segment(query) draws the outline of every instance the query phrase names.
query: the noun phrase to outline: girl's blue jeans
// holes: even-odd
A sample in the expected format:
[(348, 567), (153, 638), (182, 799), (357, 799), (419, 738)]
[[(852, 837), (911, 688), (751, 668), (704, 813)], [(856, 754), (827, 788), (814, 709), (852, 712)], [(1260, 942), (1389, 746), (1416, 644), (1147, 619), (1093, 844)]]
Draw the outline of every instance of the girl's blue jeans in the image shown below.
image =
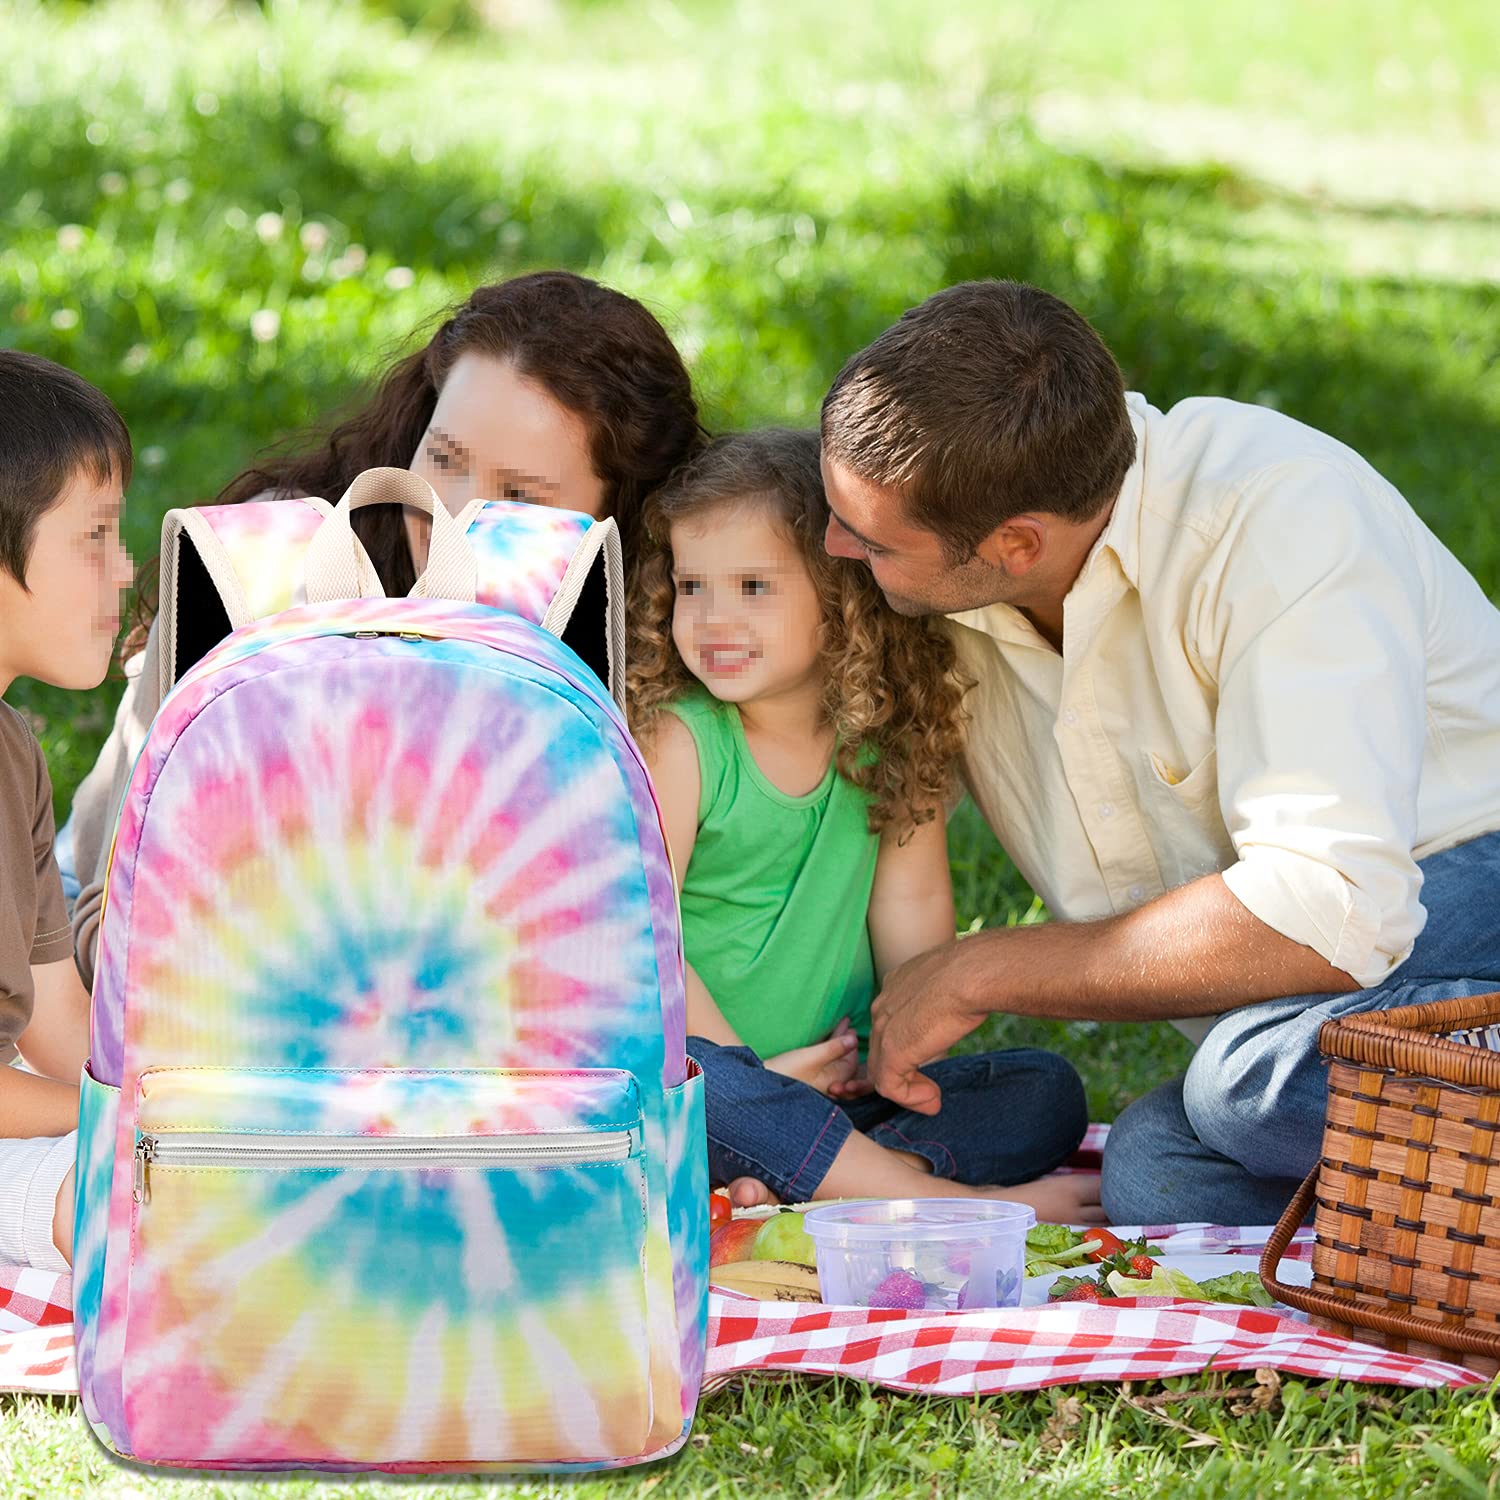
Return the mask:
[(1500, 832), (1487, 834), (1419, 861), (1428, 920), (1408, 959), (1382, 985), (1347, 993), (1303, 995), (1252, 1004), (1227, 1012), (1211, 1028), (1183, 1076), (1163, 1084), (1127, 1107), (1111, 1130), (1103, 1157), (1102, 1200), (1111, 1223), (1156, 1225), (1200, 1221), (1231, 1225), (1261, 1225), (1275, 1222), (1320, 1156), (1326, 1105), (1326, 1074), (1316, 1042), (1322, 1023), (1341, 1016), (1486, 993), (1500, 988)]
[(888, 1148), (915, 1153), (931, 1164), (934, 1174), (972, 1185), (1012, 1185), (1031, 1180), (1062, 1164), (1080, 1144), (1088, 1121), (1085, 1094), (1076, 1069), (1061, 1056), (1037, 1049), (1017, 1049), (944, 1058), (923, 1069), (942, 1089), (941, 1110), (933, 1117), (909, 1111), (878, 1095), (835, 1102), (807, 1084), (767, 1069), (749, 1046), (723, 1047), (696, 1035), (688, 1037), (688, 1051), (704, 1071), (710, 1176), (719, 1184), (744, 1175), (760, 1179), (785, 1203), (809, 1200), (850, 1135), (857, 1130)]

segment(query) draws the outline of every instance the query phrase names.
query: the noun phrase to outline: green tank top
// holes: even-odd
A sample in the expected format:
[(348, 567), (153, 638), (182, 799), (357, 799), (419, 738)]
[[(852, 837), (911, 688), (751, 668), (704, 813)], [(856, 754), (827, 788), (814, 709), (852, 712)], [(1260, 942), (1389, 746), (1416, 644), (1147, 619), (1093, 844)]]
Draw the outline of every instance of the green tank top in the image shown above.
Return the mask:
[(685, 955), (736, 1032), (761, 1058), (820, 1040), (847, 1014), (863, 1043), (868, 1036), (875, 975), (867, 922), (879, 838), (867, 828), (867, 796), (830, 767), (818, 786), (802, 797), (778, 790), (753, 761), (737, 708), (698, 688), (669, 706), (692, 733), (697, 748), (701, 783), (696, 842), (682, 881), (681, 904)]

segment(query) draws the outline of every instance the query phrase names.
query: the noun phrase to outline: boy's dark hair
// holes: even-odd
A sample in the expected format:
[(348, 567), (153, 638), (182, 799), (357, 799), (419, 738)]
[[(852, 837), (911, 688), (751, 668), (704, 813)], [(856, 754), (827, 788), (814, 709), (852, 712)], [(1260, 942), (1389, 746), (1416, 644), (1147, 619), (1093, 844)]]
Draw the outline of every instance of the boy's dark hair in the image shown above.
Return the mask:
[(81, 469), (102, 485), (117, 470), (123, 488), (130, 483), (133, 463), (130, 435), (120, 414), (104, 394), (75, 373), (47, 359), (17, 350), (0, 349), (0, 566), (26, 588), (26, 571), (37, 521), (60, 499)]
[(1082, 316), (1060, 299), (1034, 287), (1007, 281), (959, 283), (925, 300), (844, 365), (822, 406), (822, 453), (858, 477), (902, 494), (909, 519), (938, 535), (950, 561), (965, 561), (997, 526), (1026, 511), (1045, 511), (1075, 521), (1088, 520), (1114, 499), (1136, 453), (1120, 369), (1100, 337)]

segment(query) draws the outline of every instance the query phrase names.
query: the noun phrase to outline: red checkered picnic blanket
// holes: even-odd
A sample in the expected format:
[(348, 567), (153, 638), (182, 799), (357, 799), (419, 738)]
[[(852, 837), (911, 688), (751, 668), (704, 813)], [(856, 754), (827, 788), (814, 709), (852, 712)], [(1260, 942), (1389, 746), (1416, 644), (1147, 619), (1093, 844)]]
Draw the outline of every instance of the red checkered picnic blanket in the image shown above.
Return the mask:
[(1461, 1387), (1482, 1382), (1483, 1377), (1460, 1366), (1398, 1354), (1318, 1331), (1275, 1310), (1146, 1298), (952, 1314), (807, 1306), (763, 1302), (712, 1292), (707, 1378), (714, 1383), (746, 1369), (847, 1376), (904, 1391), (957, 1395), (1033, 1390), (1066, 1383), (1158, 1379), (1208, 1370), (1241, 1371), (1271, 1367), (1302, 1376), (1410, 1386)]
[(36, 1270), (0, 1267), (0, 1391), (17, 1390), (76, 1395), (78, 1387), (74, 1358), (70, 1276)]
[[(1213, 1370), (1245, 1370), (1270, 1367), (1305, 1376), (1402, 1385), (1460, 1387), (1482, 1382), (1480, 1376), (1457, 1365), (1396, 1354), (1317, 1331), (1280, 1311), (1141, 1298), (1106, 1304), (1061, 1303), (1035, 1308), (947, 1314), (762, 1302), (716, 1291), (711, 1292), (707, 1375), (711, 1383), (748, 1370), (838, 1374), (902, 1390), (945, 1395), (1017, 1391), (1073, 1382), (1148, 1379)], [(78, 1390), (72, 1347), (71, 1278), (43, 1272), (0, 1268), (0, 1389), (72, 1394)], [(1214, 1251), (1248, 1253), (1263, 1246), (1268, 1227), (1150, 1226), (1146, 1232), (1167, 1254)], [(1306, 1256), (1309, 1230), (1292, 1254)]]
[[(1028, 1390), (1064, 1383), (1160, 1378), (1209, 1370), (1245, 1370), (1270, 1367), (1305, 1376), (1413, 1386), (1468, 1386), (1483, 1379), (1461, 1366), (1406, 1356), (1317, 1331), (1284, 1311), (1139, 1298), (1106, 1304), (1062, 1303), (1028, 1309), (987, 1310), (950, 1314), (764, 1302), (712, 1290), (706, 1377), (711, 1385), (747, 1370), (837, 1374), (903, 1390), (949, 1395)], [(64, 1275), (0, 1267), (0, 1389), (69, 1394), (78, 1391), (72, 1347), (71, 1279)], [(1181, 1225), (1120, 1229), (1123, 1235), (1144, 1234), (1166, 1255), (1194, 1253), (1258, 1254), (1271, 1230), (1265, 1226)], [(1107, 1126), (1094, 1125), (1073, 1164), (1096, 1170)], [(1296, 1233), (1287, 1258), (1310, 1259), (1312, 1231)]]

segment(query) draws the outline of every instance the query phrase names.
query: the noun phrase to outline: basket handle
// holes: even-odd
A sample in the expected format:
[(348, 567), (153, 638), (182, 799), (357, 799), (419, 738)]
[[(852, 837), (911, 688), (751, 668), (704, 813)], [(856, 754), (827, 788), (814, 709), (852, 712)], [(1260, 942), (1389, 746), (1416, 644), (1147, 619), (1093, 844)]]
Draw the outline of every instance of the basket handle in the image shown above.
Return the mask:
[(1294, 1197), (1279, 1219), (1263, 1249), (1258, 1267), (1260, 1278), (1267, 1291), (1279, 1301), (1309, 1312), (1316, 1311), (1306, 1299), (1313, 1294), (1306, 1288), (1289, 1286), (1276, 1279), (1275, 1274), (1296, 1230), (1300, 1227), (1314, 1201), (1321, 1164), (1315, 1166), (1299, 1187)]
[(1273, 1298), (1306, 1312), (1337, 1322), (1435, 1346), (1461, 1353), (1500, 1359), (1500, 1334), (1488, 1334), (1452, 1327), (1409, 1315), (1383, 1312), (1331, 1296), (1311, 1288), (1290, 1286), (1276, 1279), (1275, 1274), (1295, 1232), (1315, 1202), (1321, 1163), (1308, 1175), (1276, 1225), (1263, 1250), (1258, 1268), (1261, 1280)]

